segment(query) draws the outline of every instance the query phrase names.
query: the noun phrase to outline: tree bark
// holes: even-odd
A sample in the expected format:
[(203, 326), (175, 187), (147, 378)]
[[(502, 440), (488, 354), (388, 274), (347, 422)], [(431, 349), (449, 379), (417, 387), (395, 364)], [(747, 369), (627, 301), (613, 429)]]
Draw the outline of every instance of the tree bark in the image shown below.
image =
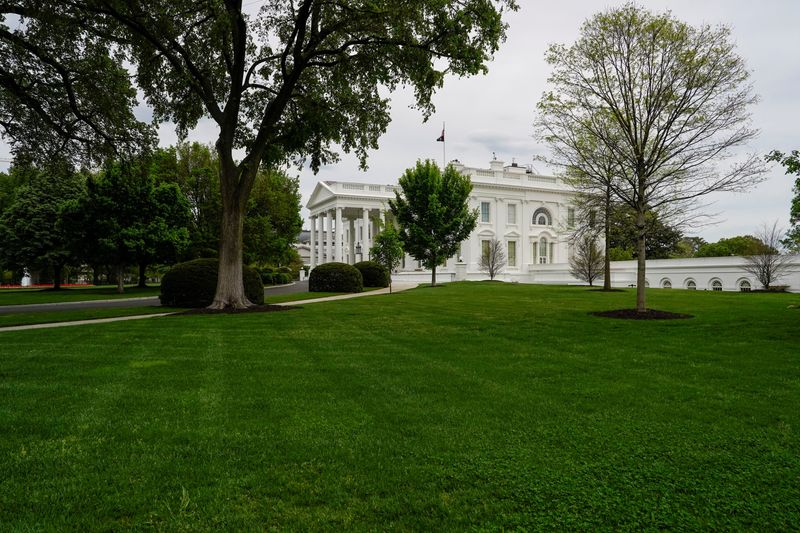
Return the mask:
[(646, 291), (645, 293), (646, 265), (645, 236), (645, 216), (644, 211), (640, 209), (637, 215), (637, 296), (636, 311), (642, 313), (646, 312)]
[(146, 271), (147, 263), (140, 263), (139, 266), (138, 284), (137, 287), (140, 288), (147, 288), (146, 281)]
[(223, 198), (223, 210), (221, 230), (218, 279), (214, 300), (209, 307), (214, 309), (237, 308), (245, 308), (253, 305), (246, 297), (243, 284), (243, 261), (242, 257), (243, 247), (243, 206), (238, 194), (225, 194)]
[(95, 266), (90, 267), (92, 268), (92, 285), (96, 285), (95, 286), (100, 284), (100, 280), (99, 267), (95, 265)]
[(116, 271), (117, 281), (117, 288), (116, 292), (122, 294), (120, 293), (124, 293), (124, 265), (119, 264)]
[(431, 286), (434, 287), (436, 286), (436, 265), (434, 262), (434, 265), (432, 269), (432, 281)]
[(605, 241), (604, 246), (605, 250), (604, 259), (604, 275), (603, 290), (608, 291), (612, 290), (611, 289), (610, 256), (609, 257), (610, 245), (610, 205), (611, 191), (610, 187), (606, 187), (606, 192), (604, 214), (604, 237)]
[(62, 275), (63, 265), (57, 264), (58, 265), (53, 265), (53, 269), (54, 273), (53, 278), (53, 290), (60, 290), (62, 282)]

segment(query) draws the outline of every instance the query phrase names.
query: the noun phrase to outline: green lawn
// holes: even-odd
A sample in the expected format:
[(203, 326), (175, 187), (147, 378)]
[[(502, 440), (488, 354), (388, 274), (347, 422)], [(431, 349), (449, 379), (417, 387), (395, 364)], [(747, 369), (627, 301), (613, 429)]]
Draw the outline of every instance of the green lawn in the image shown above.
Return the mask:
[(58, 311), (32, 312), (0, 314), (0, 328), (12, 326), (48, 323), (95, 319), (160, 313), (185, 311), (185, 309), (179, 309), (156, 306), (141, 307), (100, 309), (66, 310)]
[(280, 313), (176, 316), (139, 321), (1, 334), (0, 339), (0, 522), (5, 530), (275, 530), (655, 529), (707, 530), (712, 529), (798, 530), (800, 516), (800, 310), (786, 307), (800, 302), (800, 295), (649, 290), (651, 307), (696, 315), (688, 321), (623, 321), (590, 316), (589, 311), (631, 307), (635, 294), (591, 292), (583, 288), (466, 283), (313, 305)]
[(116, 286), (97, 286), (99, 287), (76, 288), (66, 288), (56, 291), (49, 289), (0, 289), (0, 306), (30, 304), (56, 303), (82, 301), (140, 297), (155, 296), (160, 295), (160, 287), (156, 286), (143, 289), (132, 286), (126, 287), (124, 293), (120, 294), (116, 292)]

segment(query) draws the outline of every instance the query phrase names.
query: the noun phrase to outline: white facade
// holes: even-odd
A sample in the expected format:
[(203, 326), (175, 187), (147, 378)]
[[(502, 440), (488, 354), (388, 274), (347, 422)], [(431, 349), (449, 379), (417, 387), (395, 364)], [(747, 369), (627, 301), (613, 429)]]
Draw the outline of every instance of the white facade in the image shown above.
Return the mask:
[[(531, 169), (512, 165), (504, 166), (503, 161), (491, 161), (489, 169), (470, 168), (453, 161), (455, 168), (470, 178), (474, 187), (468, 203), (479, 212), (476, 228), (462, 246), (459, 254), (451, 258), (436, 272), (442, 274), (442, 280), (475, 278), (480, 280), (484, 276), (479, 266), (484, 241), (498, 239), (504, 244), (508, 263), (503, 276), (508, 279), (535, 281), (540, 272), (545, 272), (560, 264), (562, 269), (567, 265), (569, 250), (565, 230), (575, 214), (570, 204), (574, 193), (558, 178), (534, 174)], [(331, 261), (354, 263), (367, 258), (373, 237), (383, 225), (392, 220), (388, 200), (395, 197), (396, 186), (343, 182), (323, 181), (318, 183), (307, 205), (310, 212), (311, 240), (311, 267)], [(408, 278), (426, 275), (416, 260), (407, 255), (398, 273)]]
[[(479, 266), (484, 241), (496, 239), (504, 244), (508, 264), (497, 278), (505, 281), (554, 284), (583, 284), (571, 276), (568, 264), (571, 248), (568, 241), (568, 230), (574, 218), (572, 203), (574, 192), (558, 178), (534, 174), (531, 169), (494, 160), (488, 169), (470, 168), (453, 161), (455, 168), (470, 178), (474, 187), (468, 203), (479, 212), (476, 228), (461, 247), (460, 253), (449, 259), (437, 272), (438, 281), (481, 280), (489, 277)], [(367, 259), (373, 237), (385, 223), (392, 221), (388, 200), (393, 198), (397, 186), (346, 182), (320, 181), (307, 204), (311, 214), (310, 267), (332, 261), (352, 263)], [(647, 285), (654, 288), (734, 291), (761, 288), (755, 277), (744, 270), (745, 259), (741, 257), (647, 260)], [(636, 284), (636, 261), (611, 262), (612, 286), (627, 287)], [(393, 276), (398, 281), (430, 282), (430, 272), (422, 269), (416, 260), (406, 255), (401, 267)], [(776, 284), (789, 286), (789, 291), (800, 292), (800, 256), (795, 256), (790, 269)]]

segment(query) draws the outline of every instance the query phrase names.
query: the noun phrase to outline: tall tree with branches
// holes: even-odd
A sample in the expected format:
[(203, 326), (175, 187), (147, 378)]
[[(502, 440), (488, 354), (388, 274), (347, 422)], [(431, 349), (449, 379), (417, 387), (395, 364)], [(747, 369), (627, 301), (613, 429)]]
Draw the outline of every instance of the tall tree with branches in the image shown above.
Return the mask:
[(604, 255), (597, 244), (597, 240), (592, 234), (585, 234), (580, 237), (575, 246), (575, 253), (569, 260), (570, 272), (572, 276), (593, 286), (595, 280), (603, 274), (605, 261)]
[[(244, 13), (242, 0), (214, 0), (200, 3), (193, 0), (148, 1), (96, 0), (0, 0), (0, 14), (14, 14), (44, 25), (51, 21), (69, 28), (83, 27), (94, 38), (110, 44), (117, 55), (134, 66), (137, 82), (158, 121), (172, 120), (182, 137), (204, 117), (210, 117), (219, 129), (215, 145), (220, 163), (220, 186), (223, 206), (218, 286), (211, 308), (248, 306), (242, 283), (242, 241), (243, 215), (257, 172), (262, 165), (269, 168), (308, 160), (314, 170), (337, 159), (333, 146), (356, 153), (365, 167), (368, 149), (375, 149), (390, 120), (388, 100), (380, 94), (405, 84), (414, 88), (417, 106), (427, 119), (433, 109), (431, 97), (442, 84), (446, 73), (470, 76), (485, 71), (487, 62), (505, 36), (504, 9), (517, 9), (515, 0), (413, 0), (402, 2), (391, 0), (264, 0), (256, 17)], [(36, 40), (24, 26), (16, 30), (20, 39)]]
[(742, 58), (736, 54), (728, 27), (692, 27), (674, 18), (670, 13), (654, 14), (632, 3), (597, 14), (583, 24), (580, 37), (572, 46), (552, 45), (545, 58), (554, 68), (549, 80), (553, 90), (545, 94), (539, 102), (539, 127), (554, 143), (565, 148), (558, 156), (564, 165), (580, 167), (594, 156), (598, 144), (610, 160), (615, 180), (610, 182), (615, 196), (636, 212), (638, 261), (636, 310), (646, 312), (645, 288), (647, 212), (654, 212), (665, 219), (671, 211), (680, 211), (700, 197), (715, 191), (743, 191), (763, 178), (765, 164), (754, 153), (724, 168), (720, 164), (732, 154), (732, 150), (753, 140), (758, 132), (750, 127), (750, 108), (757, 100), (748, 81), (749, 73)]
[(754, 276), (761, 284), (765, 290), (770, 290), (778, 280), (787, 274), (792, 265), (792, 257), (781, 253), (781, 239), (784, 234), (784, 230), (778, 226), (778, 222), (776, 221), (771, 225), (763, 224), (756, 233), (755, 237), (759, 244), (754, 253), (745, 257), (745, 263), (743, 269)]

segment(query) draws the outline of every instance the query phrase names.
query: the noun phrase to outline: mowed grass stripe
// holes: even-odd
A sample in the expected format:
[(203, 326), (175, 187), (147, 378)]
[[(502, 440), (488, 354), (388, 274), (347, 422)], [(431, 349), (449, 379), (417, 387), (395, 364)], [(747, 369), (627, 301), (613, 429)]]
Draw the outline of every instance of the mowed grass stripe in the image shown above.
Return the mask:
[(211, 529), (308, 529), (621, 528), (791, 528), (797, 525), (800, 371), (796, 355), (799, 311), (786, 309), (798, 296), (649, 291), (652, 307), (697, 315), (689, 321), (629, 323), (590, 316), (587, 312), (630, 306), (633, 293), (602, 294), (574, 288), (473, 283), (309, 306), (288, 312), (253, 315), (174, 317), (88, 327), (84, 333), (58, 331), (9, 333), (0, 347), (0, 418), (2, 469), (11, 473), (0, 482), (0, 521), (17, 528), (98, 529), (114, 528)]

